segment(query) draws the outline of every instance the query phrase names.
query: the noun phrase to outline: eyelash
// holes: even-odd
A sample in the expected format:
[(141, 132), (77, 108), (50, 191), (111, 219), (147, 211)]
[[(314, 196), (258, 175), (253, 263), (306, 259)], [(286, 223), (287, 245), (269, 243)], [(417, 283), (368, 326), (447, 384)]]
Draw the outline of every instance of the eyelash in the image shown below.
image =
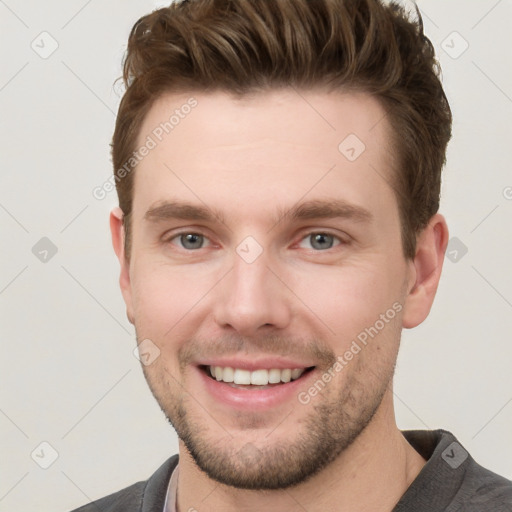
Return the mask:
[[(346, 245), (348, 242), (337, 235), (328, 231), (310, 231), (302, 237), (299, 241), (299, 243), (313, 235), (323, 235), (332, 237), (339, 242), (328, 249), (321, 250), (309, 249), (317, 253), (327, 252), (341, 245)], [(170, 243), (174, 240), (184, 235), (194, 235), (202, 237), (209, 241), (209, 237), (200, 232), (192, 231), (181, 231), (183, 232), (176, 233), (169, 237), (164, 240), (164, 243)], [(180, 247), (181, 250), (192, 253), (205, 248), (203, 247), (196, 249), (187, 249), (183, 247)]]

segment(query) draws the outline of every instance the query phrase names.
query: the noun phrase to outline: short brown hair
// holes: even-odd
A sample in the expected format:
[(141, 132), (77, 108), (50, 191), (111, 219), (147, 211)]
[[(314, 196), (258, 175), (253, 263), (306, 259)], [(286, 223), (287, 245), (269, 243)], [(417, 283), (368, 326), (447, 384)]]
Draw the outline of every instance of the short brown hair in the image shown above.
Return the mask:
[(131, 29), (122, 77), (127, 88), (119, 108), (112, 144), (112, 157), (120, 208), (124, 213), (126, 256), (130, 255), (130, 223), (133, 195), (133, 173), (124, 171), (122, 179), (116, 174), (132, 157), (143, 119), (156, 99), (166, 92), (223, 90), (237, 95), (289, 86), (304, 89), (326, 86), (333, 90), (366, 92), (378, 99), (386, 111), (392, 131), (391, 142), (397, 156), (393, 185), (400, 212), (403, 250), (406, 257), (414, 258), (416, 237), (439, 208), (441, 171), (446, 159), (446, 148), (451, 135), (451, 111), (440, 81), (440, 70), (431, 41), (424, 35), (421, 14), (416, 7), (416, 21), (397, 3), (378, 0), (182, 0), (140, 18)]

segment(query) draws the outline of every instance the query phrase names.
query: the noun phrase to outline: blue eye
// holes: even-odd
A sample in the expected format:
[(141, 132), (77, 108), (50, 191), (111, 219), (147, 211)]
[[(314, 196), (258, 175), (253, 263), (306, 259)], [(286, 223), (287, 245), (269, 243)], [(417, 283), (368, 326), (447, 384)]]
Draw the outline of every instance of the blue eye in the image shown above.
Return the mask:
[[(312, 232), (303, 238), (298, 246), (308, 249), (312, 248), (316, 251), (323, 251), (328, 250), (342, 243), (342, 240), (337, 236), (323, 232)], [(207, 237), (199, 233), (189, 232), (183, 232), (168, 239), (167, 243), (176, 244), (183, 249), (190, 251), (202, 249), (210, 245), (209, 240)], [(304, 243), (308, 243), (309, 247), (303, 245)], [(174, 241), (178, 239), (178, 243)]]
[[(301, 243), (306, 240), (309, 240), (312, 247), (317, 250), (326, 250), (330, 249), (341, 242), (339, 238), (334, 235), (328, 233), (316, 232), (308, 235), (302, 239)], [(335, 245), (335, 240), (337, 242)]]
[(177, 235), (169, 240), (170, 242), (176, 239), (179, 239), (181, 245), (184, 249), (191, 250), (195, 250), (203, 248), (203, 244), (206, 239), (203, 235), (196, 233), (183, 233)]

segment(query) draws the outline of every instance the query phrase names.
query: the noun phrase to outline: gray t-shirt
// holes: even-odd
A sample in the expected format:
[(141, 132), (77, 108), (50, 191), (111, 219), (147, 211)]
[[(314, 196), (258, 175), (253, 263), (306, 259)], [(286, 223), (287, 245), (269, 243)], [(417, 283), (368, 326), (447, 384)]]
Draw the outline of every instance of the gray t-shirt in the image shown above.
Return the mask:
[(407, 441), (428, 461), (394, 508), (393, 512), (512, 512), (512, 482), (480, 466), (475, 461), (451, 433), (440, 429), (433, 431), (402, 431)]
[[(512, 482), (480, 466), (474, 460), (451, 433), (443, 430), (419, 430), (415, 431), (402, 431), (405, 438), (427, 461), (423, 468), (391, 512), (512, 512)], [(178, 465), (178, 455), (169, 458), (147, 481), (137, 483), (123, 490), (77, 509), (72, 512), (163, 512), (167, 500), (167, 512), (175, 512), (177, 475), (171, 480), (171, 476)]]

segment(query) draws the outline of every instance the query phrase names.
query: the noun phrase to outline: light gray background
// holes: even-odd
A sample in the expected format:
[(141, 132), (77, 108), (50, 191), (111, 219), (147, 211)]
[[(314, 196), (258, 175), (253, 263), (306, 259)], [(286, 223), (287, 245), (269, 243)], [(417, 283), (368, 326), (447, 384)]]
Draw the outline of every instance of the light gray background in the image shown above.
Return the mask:
[[(161, 462), (177, 451), (177, 439), (149, 392), (133, 352), (135, 342), (133, 327), (128, 323), (118, 284), (118, 263), (112, 250), (108, 225), (109, 210), (117, 204), (114, 192), (101, 202), (93, 198), (92, 189), (111, 175), (109, 145), (120, 95), (113, 88), (132, 23), (161, 4), (147, 0), (69, 1), (0, 0), (0, 88), (1, 128), (0, 219), (2, 234), (0, 289), (2, 360), (0, 406), (1, 453), (0, 511), (64, 511), (149, 476)], [(452, 244), (449, 251), (457, 250), (458, 262), (447, 259), (436, 303), (428, 320), (419, 328), (404, 333), (395, 382), (397, 418), (400, 428), (444, 428), (452, 431), (478, 462), (512, 479), (512, 339), (511, 211), (512, 207), (511, 138), (512, 127), (511, 0), (420, 0), (426, 31), (436, 47), (443, 69), (444, 84), (456, 119), (443, 182), (442, 210), (460, 247)], [(43, 263), (31, 249), (43, 237), (49, 238), (59, 251)], [(45, 31), (59, 44), (56, 52), (44, 59), (30, 47), (47, 53), (53, 43)], [(51, 463), (52, 449), (39, 443), (48, 442), (59, 456), (46, 470), (39, 466)], [(460, 242), (469, 250), (462, 256)], [(460, 56), (466, 40), (470, 47)]]

